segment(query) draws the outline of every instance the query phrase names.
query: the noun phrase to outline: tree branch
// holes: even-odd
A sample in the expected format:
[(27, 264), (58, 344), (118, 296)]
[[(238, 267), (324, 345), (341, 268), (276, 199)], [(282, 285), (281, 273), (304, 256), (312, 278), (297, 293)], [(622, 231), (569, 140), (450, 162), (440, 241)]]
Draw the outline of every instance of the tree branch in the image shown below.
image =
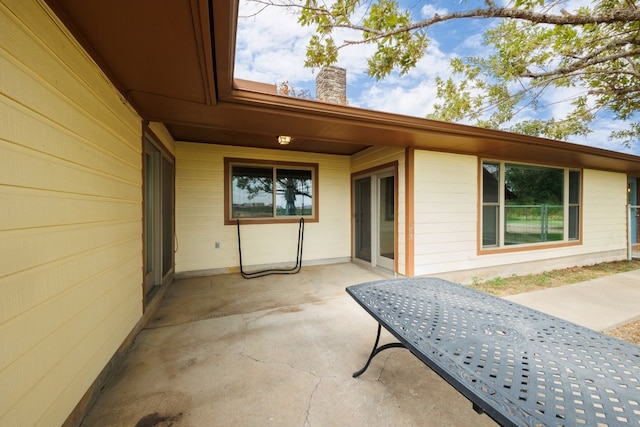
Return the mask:
[[(561, 9), (563, 0), (549, 0), (542, 2), (531, 0), (516, 1), (505, 7), (495, 0), (484, 0), (479, 8), (433, 15), (421, 21), (412, 22), (408, 10), (402, 10), (398, 0), (335, 0), (246, 0), (254, 3), (296, 10), (300, 13), (298, 21), (301, 25), (315, 27), (315, 34), (308, 46), (306, 66), (327, 65), (337, 61), (337, 51), (349, 46), (368, 44), (377, 45), (375, 54), (368, 59), (369, 75), (381, 79), (397, 69), (404, 73), (426, 54), (428, 43), (426, 30), (436, 24), (467, 19), (497, 19), (503, 21), (499, 26), (485, 31), (485, 43), (497, 49), (452, 64), (453, 73), (466, 77), (459, 84), (450, 79), (438, 83), (439, 97), (449, 99), (444, 105), (436, 105), (436, 111), (448, 120), (475, 119), (488, 126), (497, 127), (510, 123), (519, 110), (538, 109), (544, 92), (552, 88), (576, 87), (580, 94), (569, 100), (575, 107), (565, 120), (569, 125), (557, 126), (556, 117), (548, 120), (549, 130), (557, 138), (584, 133), (595, 114), (587, 104), (608, 110), (624, 120), (640, 110), (640, 11), (633, 0), (595, 0), (587, 7), (576, 12)], [(334, 41), (333, 29), (353, 30), (360, 34), (352, 40)], [(368, 13), (363, 12), (360, 6), (370, 8)], [(522, 87), (513, 86), (514, 82), (520, 83)]]
[(640, 93), (640, 86), (634, 86), (630, 87), (618, 88), (600, 89), (596, 89), (590, 90), (588, 92), (589, 95), (613, 95), (617, 96), (633, 94)]
[(352, 29), (370, 33), (379, 36), (391, 36), (401, 33), (427, 28), (437, 23), (464, 18), (500, 18), (524, 20), (541, 24), (566, 25), (581, 25), (614, 23), (618, 22), (623, 23), (634, 21), (640, 21), (640, 9), (630, 7), (613, 9), (606, 13), (586, 14), (555, 14), (535, 11), (530, 9), (522, 9), (510, 7), (496, 7), (493, 0), (484, 0), (488, 8), (479, 8), (471, 10), (449, 13), (441, 15), (437, 14), (430, 18), (390, 31), (385, 32), (351, 23), (345, 24), (339, 23), (326, 7), (312, 7), (291, 2), (287, 0), (279, 2), (272, 0), (248, 0), (254, 3), (271, 6), (310, 11), (317, 15), (328, 18), (332, 23), (319, 26), (325, 28), (341, 28)]
[(541, 78), (559, 75), (569, 75), (576, 71), (590, 66), (597, 65), (621, 59), (625, 59), (640, 54), (640, 48), (629, 51), (622, 52), (615, 54), (596, 57), (590, 56), (579, 60), (567, 67), (559, 68), (549, 71), (537, 73), (531, 72), (522, 73), (522, 77), (533, 78)]

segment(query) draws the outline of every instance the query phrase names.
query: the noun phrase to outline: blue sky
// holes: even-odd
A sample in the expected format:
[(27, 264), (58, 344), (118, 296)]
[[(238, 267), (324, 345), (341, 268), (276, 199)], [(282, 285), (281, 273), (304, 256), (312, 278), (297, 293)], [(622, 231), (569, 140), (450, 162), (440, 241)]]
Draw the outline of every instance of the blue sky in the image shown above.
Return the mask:
[[(455, 56), (477, 55), (488, 48), (483, 45), (482, 32), (492, 23), (486, 20), (469, 19), (462, 21), (439, 24), (429, 29), (427, 33), (431, 40), (427, 55), (406, 75), (400, 76), (396, 73), (380, 81), (369, 78), (366, 73), (366, 59), (373, 51), (373, 47), (364, 45), (341, 50), (338, 65), (347, 69), (347, 99), (351, 106), (412, 116), (423, 117), (431, 111), (436, 98), (435, 80), (437, 76), (447, 78), (450, 60)], [(315, 97), (315, 78), (318, 71), (303, 67), (306, 45), (313, 32), (313, 28), (300, 26), (295, 15), (286, 9), (275, 7), (269, 7), (256, 14), (259, 5), (240, 0), (240, 8), (236, 52), (235, 77), (267, 83), (278, 84), (286, 81), (297, 90), (308, 90)], [(573, 137), (571, 142), (640, 155), (640, 141), (629, 149), (618, 142), (608, 140), (609, 132), (620, 125), (604, 116), (592, 125), (593, 131), (588, 137)], [(422, 19), (437, 13), (472, 7), (474, 1), (462, 2), (403, 0), (402, 5), (410, 9), (415, 19)], [(549, 92), (545, 100), (548, 106), (546, 110), (549, 115), (562, 117), (569, 107), (567, 100), (571, 93), (566, 90)], [(360, 39), (359, 34), (345, 31), (335, 33), (336, 43), (340, 37), (347, 39)], [(585, 0), (569, 0), (562, 5), (569, 11), (585, 4)], [(525, 112), (521, 119), (534, 117), (532, 112)]]

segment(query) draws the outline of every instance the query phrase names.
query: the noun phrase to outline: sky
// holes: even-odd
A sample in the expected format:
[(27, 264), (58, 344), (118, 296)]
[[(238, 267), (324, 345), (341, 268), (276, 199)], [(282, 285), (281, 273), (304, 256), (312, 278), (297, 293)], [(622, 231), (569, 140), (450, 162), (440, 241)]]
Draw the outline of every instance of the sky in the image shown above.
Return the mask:
[[(488, 49), (483, 44), (482, 33), (492, 22), (478, 19), (469, 19), (453, 23), (439, 24), (427, 30), (430, 42), (427, 53), (410, 72), (401, 77), (396, 72), (378, 82), (366, 74), (367, 59), (372, 53), (375, 47), (364, 45), (341, 50), (337, 66), (347, 69), (347, 99), (350, 106), (411, 116), (424, 117), (431, 112), (436, 99), (435, 79), (439, 76), (448, 77), (450, 60), (457, 56), (461, 57), (477, 55)], [(313, 27), (302, 27), (297, 22), (297, 17), (288, 9), (277, 7), (263, 7), (245, 0), (240, 0), (236, 50), (235, 77), (243, 79), (278, 85), (285, 81), (297, 91), (306, 90), (315, 98), (315, 80), (318, 70), (304, 67), (306, 45), (314, 32)], [(619, 127), (615, 120), (603, 117), (592, 123), (593, 132), (586, 137), (571, 137), (570, 142), (616, 151), (640, 155), (640, 141), (629, 148), (625, 147), (618, 141), (608, 141), (609, 131)], [(401, 0), (402, 5), (410, 9), (415, 19), (423, 19), (434, 14), (471, 7), (472, 2), (448, 1)], [(547, 113), (556, 117), (562, 117), (569, 108), (567, 90), (546, 93)], [(336, 41), (341, 37), (352, 40), (360, 38), (359, 33), (344, 31), (334, 34)], [(569, 11), (584, 4), (587, 0), (569, 0), (562, 6)], [(533, 112), (526, 113), (519, 118), (533, 118)]]

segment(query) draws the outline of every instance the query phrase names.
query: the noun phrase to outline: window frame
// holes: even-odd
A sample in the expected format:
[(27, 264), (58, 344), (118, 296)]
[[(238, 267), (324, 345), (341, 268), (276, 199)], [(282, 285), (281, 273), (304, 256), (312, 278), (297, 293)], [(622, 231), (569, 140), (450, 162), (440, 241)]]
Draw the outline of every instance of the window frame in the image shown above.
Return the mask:
[[(224, 157), (224, 221), (225, 225), (236, 225), (238, 219), (245, 223), (248, 222), (255, 224), (294, 223), (298, 223), (301, 217), (307, 222), (319, 222), (319, 168), (318, 163), (307, 163), (282, 161), (260, 160), (241, 158), (228, 158)], [(272, 168), (274, 169), (274, 175), (277, 175), (277, 170), (287, 169), (292, 170), (296, 169), (311, 170), (312, 202), (312, 215), (294, 216), (277, 216), (275, 211), (277, 207), (274, 203), (273, 210), (273, 216), (267, 217), (243, 217), (237, 218), (233, 217), (233, 188), (232, 190), (233, 181), (232, 176), (233, 166), (238, 166)]]
[[(578, 245), (582, 244), (583, 204), (583, 170), (579, 168), (504, 160), (499, 160), (491, 158), (479, 158), (478, 165), (478, 232), (477, 242), (479, 254), (489, 254), (535, 250)], [(505, 245), (505, 238), (506, 216), (505, 209), (505, 168), (506, 164), (563, 170), (563, 240)], [(484, 164), (498, 165), (499, 184), (498, 182), (497, 235), (497, 245), (484, 246), (484, 207), (489, 206), (495, 206), (494, 202), (484, 202)], [(573, 172), (578, 174), (577, 184), (579, 188), (577, 189), (578, 201), (570, 202), (570, 177)], [(570, 209), (577, 211), (577, 224), (575, 228), (577, 236), (571, 238)]]

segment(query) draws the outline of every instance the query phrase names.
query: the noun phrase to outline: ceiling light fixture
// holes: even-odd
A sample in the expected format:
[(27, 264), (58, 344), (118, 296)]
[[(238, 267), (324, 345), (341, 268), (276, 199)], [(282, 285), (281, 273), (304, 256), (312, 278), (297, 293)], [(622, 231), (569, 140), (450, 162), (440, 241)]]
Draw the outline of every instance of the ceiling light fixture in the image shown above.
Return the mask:
[(278, 136), (277, 140), (280, 145), (286, 145), (290, 144), (293, 138), (290, 136), (285, 135), (281, 135), (279, 136)]

